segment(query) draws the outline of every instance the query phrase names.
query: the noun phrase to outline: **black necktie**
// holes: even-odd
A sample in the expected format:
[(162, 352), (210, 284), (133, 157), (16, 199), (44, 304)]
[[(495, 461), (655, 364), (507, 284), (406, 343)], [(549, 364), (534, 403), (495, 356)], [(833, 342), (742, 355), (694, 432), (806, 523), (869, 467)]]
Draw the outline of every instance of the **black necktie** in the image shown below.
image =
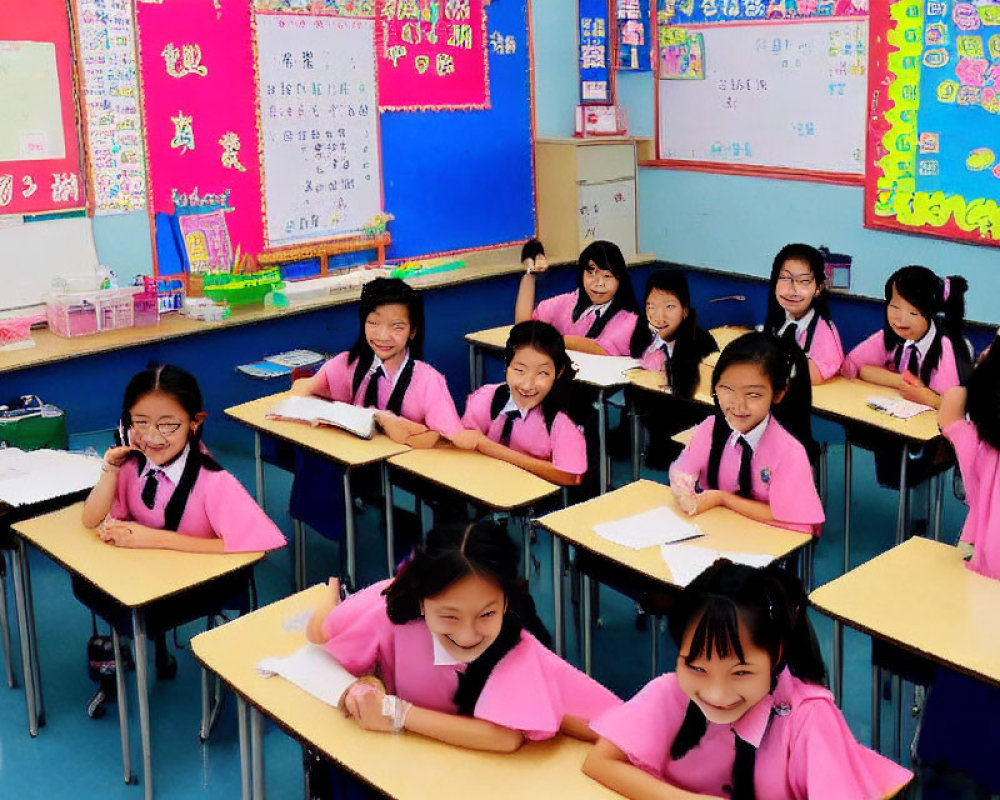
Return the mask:
[(159, 470), (150, 470), (147, 474), (141, 493), (141, 498), (145, 506), (149, 509), (154, 508), (158, 484), (158, 474)]
[(378, 380), (385, 375), (385, 373), (382, 366), (378, 366), (370, 375), (368, 384), (366, 388), (363, 404), (364, 407), (377, 407), (378, 397)]
[(513, 425), (516, 418), (520, 416), (520, 412), (516, 409), (505, 412), (506, 416), (500, 438), (500, 443), (505, 446), (509, 446)]
[(798, 329), (796, 323), (789, 323), (786, 327), (781, 336), (781, 339), (785, 342), (791, 344), (795, 344)]
[(663, 342), (660, 347), (664, 355), (664, 368), (666, 379), (666, 383), (668, 387), (672, 387), (673, 383), (672, 364), (672, 359), (669, 346), (666, 342)]
[(753, 451), (752, 447), (745, 437), (739, 435), (737, 442), (742, 451), (739, 474), (739, 488), (738, 492), (739, 496), (749, 499), (752, 499), (752, 461)]
[(594, 318), (595, 322), (600, 320), (601, 314), (601, 310), (602, 309), (598, 308), (594, 310)]
[(920, 375), (919, 354), (915, 344), (911, 344), (906, 346), (909, 348), (909, 352), (907, 364), (907, 370), (916, 377)]

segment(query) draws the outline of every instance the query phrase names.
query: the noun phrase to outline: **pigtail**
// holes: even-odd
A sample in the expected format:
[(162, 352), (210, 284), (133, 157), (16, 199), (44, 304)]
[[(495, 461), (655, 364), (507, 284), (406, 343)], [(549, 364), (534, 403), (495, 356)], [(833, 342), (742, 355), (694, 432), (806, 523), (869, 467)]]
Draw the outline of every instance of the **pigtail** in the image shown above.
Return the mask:
[(707, 469), (706, 480), (707, 484), (706, 489), (717, 489), (719, 485), (718, 478), (722, 455), (732, 431), (716, 401), (716, 410), (713, 424), (711, 441)]
[(188, 437), (188, 454), (184, 469), (172, 495), (164, 510), (164, 529), (168, 530), (177, 531), (184, 513), (188, 500), (202, 469), (217, 472), (223, 469), (218, 463), (204, 448), (201, 441), (204, 424)]
[(766, 600), (768, 612), (783, 641), (782, 651), (776, 665), (776, 671), (787, 667), (794, 676), (805, 682), (822, 686), (827, 685), (827, 674), (817, 637), (807, 615), (808, 599), (800, 580), (794, 573), (776, 564), (772, 564), (759, 571), (760, 590)]
[(629, 346), (629, 354), (634, 358), (641, 358), (652, 343), (656, 334), (651, 328), (644, 316), (640, 316), (633, 330)]
[(819, 455), (820, 449), (812, 434), (811, 425), (812, 403), (812, 387), (809, 375), (808, 360), (804, 350), (796, 344), (774, 339), (775, 345), (778, 349), (780, 357), (785, 360), (785, 373), (788, 377), (786, 391), (780, 402), (776, 403), (773, 408), (773, 414), (780, 424), (800, 442), (806, 450), (811, 462), (815, 462)]
[(757, 748), (736, 735), (735, 740), (735, 757), (732, 775), (731, 800), (756, 800), (754, 776)]
[(561, 367), (561, 371), (557, 376), (549, 393), (543, 400), (541, 404), (541, 409), (547, 429), (550, 433), (556, 417), (561, 412), (567, 415), (571, 421), (575, 422), (570, 411), (574, 380), (577, 374), (577, 368), (567, 356), (565, 363), (556, 365), (557, 372)]
[(977, 432), (979, 438), (995, 449), (1000, 451), (1000, 415), (997, 410), (1000, 406), (1000, 346), (995, 339), (971, 373), (966, 383), (967, 390), (966, 411)]
[(683, 757), (692, 749), (698, 745), (707, 731), (707, 719), (694, 701), (689, 701), (683, 721), (671, 746), (669, 752), (671, 760), (678, 760)]
[(494, 641), (484, 652), (468, 665), (464, 673), (458, 672), (458, 685), (452, 700), (456, 704), (458, 716), (474, 716), (475, 707), (489, 677), (495, 667), (519, 642), (523, 628), (522, 623), (515, 614), (508, 612), (504, 616), (500, 633)]
[(681, 323), (675, 342), (671, 364), (672, 376), (671, 389), (674, 395), (686, 399), (692, 399), (701, 382), (701, 374), (700, 365), (707, 356), (719, 349), (714, 337), (697, 325), (695, 309), (691, 308), (688, 317)]
[(965, 297), (968, 287), (967, 281), (962, 276), (954, 275), (946, 278), (942, 281), (943, 315), (945, 333), (951, 341), (960, 380), (964, 381), (970, 374), (972, 366), (971, 356), (964, 335)]

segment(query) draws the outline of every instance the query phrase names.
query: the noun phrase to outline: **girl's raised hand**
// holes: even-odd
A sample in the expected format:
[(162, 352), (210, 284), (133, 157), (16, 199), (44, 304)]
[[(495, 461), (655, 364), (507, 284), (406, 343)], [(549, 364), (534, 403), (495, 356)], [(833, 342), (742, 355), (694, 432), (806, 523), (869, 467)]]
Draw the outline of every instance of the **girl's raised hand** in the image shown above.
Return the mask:
[(548, 267), (546, 256), (543, 254), (539, 254), (534, 258), (527, 258), (522, 262), (525, 267), (527, 273), (532, 274), (540, 273), (546, 271)]

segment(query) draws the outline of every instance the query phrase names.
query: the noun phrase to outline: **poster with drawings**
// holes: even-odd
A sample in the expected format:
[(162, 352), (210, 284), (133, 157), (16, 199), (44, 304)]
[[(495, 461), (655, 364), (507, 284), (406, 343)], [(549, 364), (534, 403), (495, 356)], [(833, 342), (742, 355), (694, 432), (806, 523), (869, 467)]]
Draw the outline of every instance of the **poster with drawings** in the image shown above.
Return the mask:
[(125, 213), (146, 208), (146, 180), (135, 45), (135, 33), (130, 0), (76, 0), (76, 20), (86, 119), (86, 130), (95, 214)]
[(369, 19), (258, 13), (256, 19), (259, 105), (264, 193), (265, 243), (270, 248), (361, 234), (366, 224), (383, 211), (374, 46), (374, 21)]

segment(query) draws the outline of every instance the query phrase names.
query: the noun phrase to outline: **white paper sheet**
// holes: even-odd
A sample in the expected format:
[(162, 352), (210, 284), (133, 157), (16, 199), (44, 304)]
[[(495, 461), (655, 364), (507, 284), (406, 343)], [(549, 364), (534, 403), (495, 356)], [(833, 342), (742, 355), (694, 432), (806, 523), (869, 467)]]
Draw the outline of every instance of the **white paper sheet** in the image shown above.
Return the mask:
[(637, 550), (658, 545), (676, 542), (704, 535), (698, 526), (680, 517), (669, 506), (661, 506), (639, 514), (612, 522), (601, 523), (593, 526), (594, 533), (607, 540)]
[(279, 675), (326, 704), (337, 707), (346, 689), (356, 681), (356, 677), (352, 675), (321, 646), (309, 643), (287, 657), (270, 657), (262, 659), (257, 666), (258, 672), (265, 677)]
[(932, 411), (932, 407), (901, 398), (878, 396), (871, 396), (866, 401), (868, 406), (894, 417), (905, 420), (927, 411)]
[(23, 451), (17, 448), (0, 448), (0, 500), (14, 507), (42, 502), (92, 488), (100, 480), (102, 459), (90, 456), (55, 450)]
[(603, 356), (573, 351), (569, 354), (571, 361), (576, 364), (578, 371), (576, 379), (583, 382), (598, 386), (609, 387), (627, 383), (624, 373), (628, 370), (638, 367), (640, 363), (637, 359), (621, 356)]
[(686, 587), (700, 574), (721, 557), (736, 563), (758, 568), (766, 566), (774, 560), (772, 556), (764, 554), (724, 551), (689, 544), (661, 545), (661, 554), (671, 573), (672, 581), (677, 586)]

